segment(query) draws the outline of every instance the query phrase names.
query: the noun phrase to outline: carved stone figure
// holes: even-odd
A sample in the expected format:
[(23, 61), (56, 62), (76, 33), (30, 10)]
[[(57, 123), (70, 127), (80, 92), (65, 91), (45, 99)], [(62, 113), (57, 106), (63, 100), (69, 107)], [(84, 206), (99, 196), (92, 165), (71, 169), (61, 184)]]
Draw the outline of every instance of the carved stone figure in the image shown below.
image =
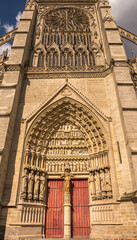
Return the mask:
[(39, 197), (39, 192), (40, 178), (39, 173), (37, 170), (35, 177), (34, 191), (34, 200), (38, 201)]
[(21, 194), (21, 199), (22, 199), (26, 200), (27, 196), (28, 181), (28, 169), (26, 168), (25, 167), (24, 172), (22, 177), (22, 181)]
[(37, 26), (36, 29), (36, 38), (39, 39), (40, 35), (40, 26)]
[(69, 173), (67, 174), (66, 172), (65, 179), (65, 191), (66, 193), (70, 193), (70, 180), (71, 178)]
[(73, 169), (74, 173), (75, 172), (77, 171), (76, 166), (76, 162), (74, 162)]
[(61, 175), (61, 178), (64, 178), (65, 184), (65, 193), (70, 193), (70, 181), (72, 176), (73, 178), (73, 174), (70, 173), (70, 169), (69, 166), (67, 167), (65, 167), (65, 174)]
[(92, 200), (95, 200), (96, 198), (96, 192), (95, 183), (94, 172), (91, 172), (88, 180), (89, 184), (89, 193), (91, 194)]
[(8, 59), (8, 49), (5, 50), (7, 51), (3, 51), (3, 52), (0, 56), (0, 63), (4, 63), (3, 62)]
[(104, 170), (101, 169), (100, 172), (100, 181), (101, 187), (102, 197), (103, 199), (107, 197), (106, 190), (105, 177)]
[(46, 182), (45, 175), (44, 171), (41, 175), (40, 180), (40, 189), (39, 200), (43, 202), (44, 202), (46, 189)]
[(62, 172), (62, 166), (60, 162), (59, 163), (59, 172)]
[(49, 164), (49, 171), (50, 173), (52, 169), (51, 162)]
[(110, 198), (112, 197), (112, 188), (110, 176), (110, 171), (107, 167), (105, 170), (105, 181), (106, 187), (107, 197)]
[(97, 199), (101, 199), (101, 192), (100, 179), (99, 172), (97, 171), (96, 170), (95, 175), (96, 183), (95, 181), (96, 185), (96, 195)]
[(31, 170), (30, 175), (29, 173), (28, 184), (28, 199), (31, 200), (32, 200), (33, 194), (34, 180), (34, 170)]

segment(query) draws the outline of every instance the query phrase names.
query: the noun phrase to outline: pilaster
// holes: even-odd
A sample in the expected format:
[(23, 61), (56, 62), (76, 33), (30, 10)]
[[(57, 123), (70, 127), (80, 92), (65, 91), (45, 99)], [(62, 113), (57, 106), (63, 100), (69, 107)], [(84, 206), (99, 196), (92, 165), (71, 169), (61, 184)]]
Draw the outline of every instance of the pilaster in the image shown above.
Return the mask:
[(7, 167), (13, 135), (14, 127), (16, 116), (21, 89), (24, 73), (24, 68), (27, 64), (28, 59), (31, 46), (31, 43), (34, 25), (35, 24), (36, 8), (30, 11), (26, 10), (24, 11), (17, 30), (9, 59), (5, 66), (5, 72), (3, 81), (0, 87), (0, 94), (1, 98), (0, 105), (0, 128), (3, 129), (0, 133), (0, 160), (1, 158), (0, 165), (0, 201), (2, 201), (2, 197)]

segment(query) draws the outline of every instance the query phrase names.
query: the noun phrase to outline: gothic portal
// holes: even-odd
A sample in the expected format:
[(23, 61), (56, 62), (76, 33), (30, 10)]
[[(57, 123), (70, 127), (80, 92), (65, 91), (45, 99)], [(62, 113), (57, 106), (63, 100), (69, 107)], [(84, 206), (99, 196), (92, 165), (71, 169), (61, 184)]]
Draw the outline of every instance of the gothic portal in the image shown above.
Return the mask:
[(137, 60), (135, 56), (132, 62), (127, 61), (123, 44), (121, 40), (121, 36), (127, 37), (137, 45), (137, 40), (136, 36), (117, 26), (112, 14), (111, 8), (107, 0), (87, 0), (83, 1), (53, 0), (29, 0), (26, 4), (21, 20), (17, 29), (0, 39), (0, 44), (14, 38), (12, 49), (8, 60), (5, 52), (0, 58), (1, 83), (0, 88), (1, 103), (0, 108), (0, 125), (2, 130), (0, 137), (0, 218), (0, 239), (10, 240), (51, 239), (55, 238), (66, 239), (86, 239), (102, 240), (137, 239), (137, 97), (136, 93), (137, 77)]

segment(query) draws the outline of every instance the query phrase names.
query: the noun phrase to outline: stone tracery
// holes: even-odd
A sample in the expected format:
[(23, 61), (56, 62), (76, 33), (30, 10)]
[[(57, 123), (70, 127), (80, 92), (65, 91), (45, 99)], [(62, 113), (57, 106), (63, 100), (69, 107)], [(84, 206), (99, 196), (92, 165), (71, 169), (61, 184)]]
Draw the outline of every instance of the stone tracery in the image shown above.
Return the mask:
[[(93, 178), (95, 178), (95, 185), (96, 192), (93, 200), (102, 199), (112, 197), (111, 184), (107, 176), (107, 183), (102, 182), (110, 189), (106, 190), (104, 198), (103, 195), (103, 187), (101, 191), (101, 185), (102, 177), (101, 172), (103, 169), (103, 174), (107, 175), (109, 170), (108, 150), (104, 131), (94, 114), (80, 104), (66, 97), (63, 101), (60, 101), (43, 112), (33, 124), (29, 132), (26, 142), (24, 161), (24, 173), (22, 177), (22, 182), (23, 186), (21, 194), (21, 198), (25, 200), (44, 201), (44, 189), (43, 180), (45, 173), (50, 174), (60, 174), (64, 173), (65, 167), (69, 166), (71, 172), (74, 173), (79, 174), (83, 173), (88, 174), (90, 169), (94, 170)], [(42, 193), (40, 193), (40, 189), (42, 189)], [(92, 180), (92, 186), (94, 183)]]
[[(67, 7), (62, 9), (55, 9), (47, 13), (42, 19), (37, 22), (36, 33), (36, 41), (35, 46), (33, 52), (33, 58), (35, 58), (35, 64), (33, 63), (32, 67), (42, 67), (46, 66), (48, 68), (63, 67), (67, 66), (72, 68), (77, 66), (86, 68), (94, 66), (105, 65), (104, 55), (99, 44), (97, 44), (96, 40), (98, 37), (98, 35), (94, 28), (95, 23), (93, 20), (91, 21), (90, 17), (83, 12), (82, 10), (74, 8)], [(43, 56), (43, 60), (41, 62), (41, 55)], [(94, 31), (94, 37), (92, 36)], [(40, 43), (41, 47), (39, 48)]]

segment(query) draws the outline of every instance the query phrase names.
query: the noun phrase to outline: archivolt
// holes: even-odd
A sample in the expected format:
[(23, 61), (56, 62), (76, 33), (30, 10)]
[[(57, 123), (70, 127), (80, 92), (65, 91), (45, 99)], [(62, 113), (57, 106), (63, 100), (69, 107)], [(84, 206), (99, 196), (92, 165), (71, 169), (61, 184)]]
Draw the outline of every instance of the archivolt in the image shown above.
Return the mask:
[[(81, 104), (73, 100), (68, 98), (64, 98), (63, 100), (60, 100), (43, 111), (34, 121), (28, 132), (26, 139), (24, 163), (26, 164), (33, 165), (40, 168), (46, 168), (48, 160), (50, 165), (53, 160), (55, 165), (55, 160), (67, 161), (67, 165), (70, 160), (74, 159), (78, 161), (83, 159), (84, 160), (88, 160), (85, 170), (86, 171), (93, 166), (108, 164), (107, 153), (108, 151), (106, 139), (105, 132), (100, 122), (96, 117), (91, 111)], [(59, 139), (54, 135), (61, 130), (58, 130), (64, 126), (64, 127), (68, 126), (70, 133), (73, 131), (77, 132), (79, 137), (74, 137), (74, 141), (76, 142), (77, 146), (72, 144), (73, 140), (72, 136), (68, 138), (67, 146), (62, 147), (62, 143), (57, 143), (57, 146), (53, 146), (56, 139), (57, 142), (64, 141), (65, 138), (61, 137)], [(66, 153), (64, 149), (67, 149), (70, 148), (77, 154)], [(48, 150), (52, 148), (53, 149), (53, 153), (48, 154)], [(78, 146), (78, 142), (81, 139), (82, 144)], [(80, 149), (84, 148), (86, 152), (83, 153)], [(69, 139), (71, 143), (71, 146), (69, 146)], [(79, 149), (78, 152), (73, 150)], [(63, 154), (61, 149), (61, 148), (63, 148)], [(78, 164), (78, 162), (75, 163)]]

